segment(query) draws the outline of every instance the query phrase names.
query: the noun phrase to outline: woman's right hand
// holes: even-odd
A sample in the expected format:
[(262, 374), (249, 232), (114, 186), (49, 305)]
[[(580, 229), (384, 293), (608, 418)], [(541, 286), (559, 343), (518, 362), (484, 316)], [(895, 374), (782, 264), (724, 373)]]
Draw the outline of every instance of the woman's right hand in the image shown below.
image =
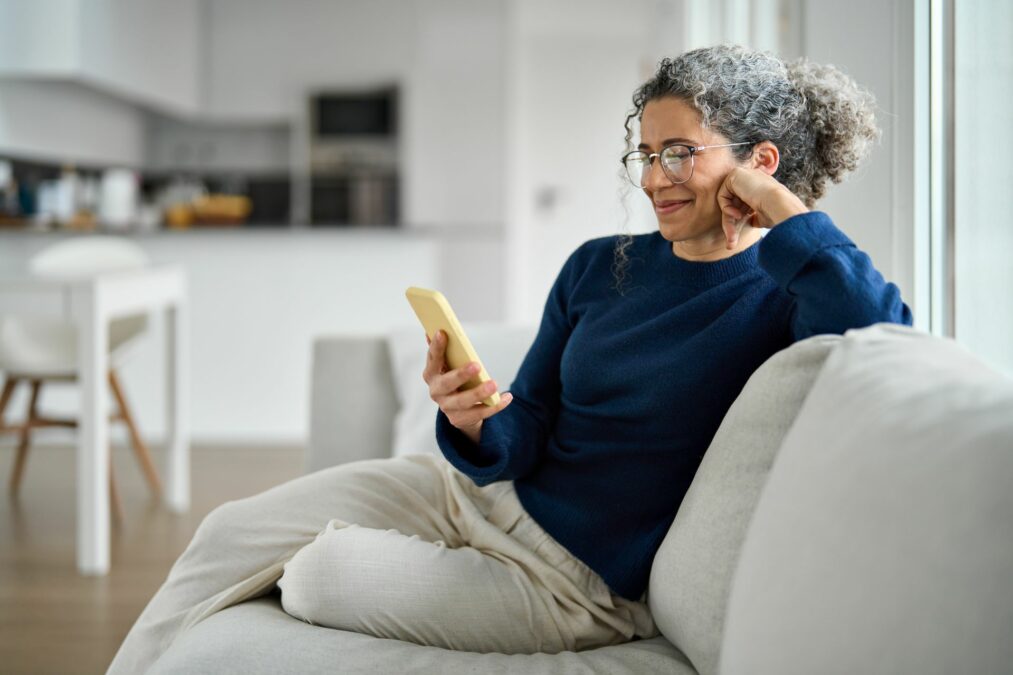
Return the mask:
[[(484, 420), (506, 408), (513, 399), (510, 393), (501, 394), (499, 405), (487, 406), (480, 402), (492, 395), (497, 389), (495, 381), (491, 380), (471, 389), (460, 390), (461, 386), (478, 372), (476, 361), (456, 369), (448, 371), (445, 355), (447, 337), (443, 331), (438, 331), (434, 340), (427, 339), (429, 346), (427, 361), (423, 374), (424, 381), (429, 385), (430, 397), (446, 415), (451, 424), (467, 435), (473, 442), (478, 443), (482, 424)], [(475, 370), (469, 370), (469, 366), (476, 366)]]

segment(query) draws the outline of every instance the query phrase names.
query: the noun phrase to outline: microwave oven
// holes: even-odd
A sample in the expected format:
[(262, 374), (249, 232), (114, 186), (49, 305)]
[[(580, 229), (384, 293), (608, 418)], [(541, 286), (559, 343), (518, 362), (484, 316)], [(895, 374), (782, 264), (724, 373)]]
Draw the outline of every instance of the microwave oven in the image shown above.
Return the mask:
[(397, 225), (399, 193), (398, 95), (396, 87), (377, 87), (372, 89), (317, 92), (310, 95), (308, 104), (309, 156), (309, 183), (306, 197), (309, 203), (309, 221), (311, 225)]

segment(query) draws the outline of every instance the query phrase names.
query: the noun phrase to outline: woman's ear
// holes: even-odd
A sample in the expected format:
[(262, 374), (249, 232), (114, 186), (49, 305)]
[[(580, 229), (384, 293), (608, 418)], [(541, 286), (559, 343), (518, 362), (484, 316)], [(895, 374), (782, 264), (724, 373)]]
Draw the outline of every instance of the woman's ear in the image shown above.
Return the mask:
[(773, 176), (777, 169), (779, 164), (779, 152), (777, 147), (771, 141), (763, 141), (753, 147), (753, 152), (750, 161), (750, 167), (759, 169), (769, 175)]

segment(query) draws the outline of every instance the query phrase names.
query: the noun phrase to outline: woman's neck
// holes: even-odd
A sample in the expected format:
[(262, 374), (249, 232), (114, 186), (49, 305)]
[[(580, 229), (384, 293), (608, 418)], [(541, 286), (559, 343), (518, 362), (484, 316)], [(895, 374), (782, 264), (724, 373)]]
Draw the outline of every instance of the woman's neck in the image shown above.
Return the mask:
[(724, 259), (735, 255), (748, 248), (762, 237), (760, 229), (746, 226), (743, 230), (734, 249), (726, 249), (726, 240), (722, 231), (720, 236), (704, 241), (672, 242), (672, 251), (674, 255), (682, 259), (697, 262), (711, 262)]

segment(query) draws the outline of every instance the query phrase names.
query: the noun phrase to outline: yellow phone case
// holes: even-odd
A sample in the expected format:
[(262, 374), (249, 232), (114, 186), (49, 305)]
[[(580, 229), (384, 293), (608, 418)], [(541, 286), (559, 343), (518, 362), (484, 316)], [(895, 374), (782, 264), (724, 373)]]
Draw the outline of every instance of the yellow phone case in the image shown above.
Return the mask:
[[(427, 337), (432, 339), (438, 330), (443, 330), (448, 338), (445, 355), (448, 366), (453, 370), (473, 361), (480, 363), (480, 371), (462, 385), (462, 389), (470, 389), (491, 379), (447, 300), (439, 291), (410, 286), (406, 291), (406, 297), (423, 326)], [(500, 404), (500, 394), (495, 392), (481, 402), (489, 407)]]

